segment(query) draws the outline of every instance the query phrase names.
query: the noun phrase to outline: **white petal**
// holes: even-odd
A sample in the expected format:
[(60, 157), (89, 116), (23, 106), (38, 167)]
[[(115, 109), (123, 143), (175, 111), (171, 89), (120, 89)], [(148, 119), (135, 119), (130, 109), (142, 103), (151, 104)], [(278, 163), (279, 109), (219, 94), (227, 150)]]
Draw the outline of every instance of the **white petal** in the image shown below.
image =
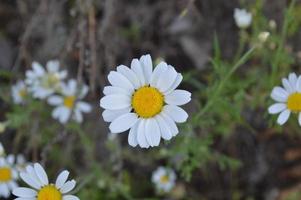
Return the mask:
[(10, 154), (11, 155), (8, 155), (6, 159), (9, 164), (12, 165), (14, 164), (15, 160), (15, 156)]
[(288, 93), (293, 93), (295, 89), (295, 87), (293, 88), (289, 81), (285, 78), (283, 78), (282, 81), (282, 83), (285, 89)]
[(171, 117), (166, 114), (162, 112), (159, 114), (162, 118), (163, 118), (166, 123), (171, 131), (172, 135), (174, 136), (178, 134), (179, 132), (179, 131), (174, 121)]
[(170, 93), (177, 88), (182, 81), (183, 80), (183, 76), (179, 73), (178, 73), (176, 78), (172, 85), (170, 87), (164, 94), (166, 95)]
[(105, 109), (113, 110), (117, 110), (124, 109), (130, 107), (131, 104), (131, 100), (129, 96), (121, 95), (117, 95), (113, 94), (113, 95), (104, 96), (100, 101), (100, 106)]
[(83, 116), (80, 110), (76, 109), (73, 111), (73, 116), (72, 116), (75, 121), (79, 123), (82, 123), (83, 119)]
[(144, 75), (145, 79), (145, 83), (148, 84), (149, 84), (151, 79), (152, 73), (152, 68), (153, 68), (152, 64), (152, 60), (150, 55), (148, 53), (147, 55), (141, 56), (140, 60), (142, 68), (143, 68)]
[(39, 63), (35, 62), (32, 63), (32, 67), (34, 71), (34, 73), (38, 76), (43, 76), (45, 74), (45, 70), (44, 69)]
[(74, 180), (70, 180), (72, 181), (67, 181), (60, 189), (60, 191), (64, 194), (68, 193), (69, 192), (73, 189), (74, 189), (75, 185), (76, 185), (76, 181)]
[(68, 82), (67, 86), (68, 90), (67, 94), (70, 95), (75, 95), (77, 92), (77, 81), (74, 79), (70, 79)]
[(55, 185), (58, 189), (62, 189), (61, 188), (65, 183), (67, 180), (69, 175), (69, 171), (65, 170), (62, 172), (61, 172), (57, 178)]
[(71, 110), (65, 107), (62, 107), (61, 110), (61, 112), (59, 116), (58, 117), (58, 118), (60, 122), (60, 123), (64, 124), (67, 123), (68, 119), (69, 120), (71, 114)]
[(37, 193), (35, 190), (28, 188), (22, 187), (20, 187), (15, 189), (14, 188), (13, 193), (15, 196), (27, 198), (28, 197), (34, 197), (38, 194)]
[(280, 103), (276, 103), (272, 105), (268, 108), (268, 112), (271, 114), (276, 114), (280, 112), (281, 112), (287, 108), (286, 104)]
[(279, 125), (283, 125), (288, 119), (290, 115), (291, 112), (288, 110), (283, 110), (285, 111), (281, 112), (277, 120), (277, 122)]
[(275, 101), (282, 102), (286, 102), (287, 99), (289, 94), (282, 88), (280, 87), (276, 87), (272, 90), (271, 97), (271, 98), (275, 100)]
[(290, 73), (288, 79), (292, 87), (295, 88), (296, 86), (297, 79), (297, 75), (294, 73)]
[(165, 96), (165, 101), (167, 104), (176, 105), (183, 105), (187, 103), (191, 100), (191, 93), (185, 90), (175, 90), (169, 94)]
[(145, 132), (145, 124), (146, 120), (140, 120), (138, 126), (138, 130), (137, 139), (138, 143), (141, 148), (149, 148), (149, 145), (146, 139)]
[(50, 105), (55, 105), (53, 106), (63, 104), (63, 100), (64, 101), (62, 97), (57, 95), (52, 95), (54, 96), (49, 97), (47, 101)]
[(48, 183), (48, 177), (45, 171), (42, 166), (38, 163), (35, 163), (34, 166), (34, 170), (39, 179), (43, 185), (48, 185), (49, 181)]
[(133, 126), (137, 121), (138, 120), (138, 116), (134, 113), (129, 113), (122, 115), (114, 120), (110, 125), (109, 128), (112, 133), (118, 133), (123, 132), (127, 130)]
[(21, 179), (30, 186), (36, 189), (40, 189), (42, 185), (41, 184), (41, 183), (37, 181), (35, 177), (31, 177), (30, 174), (23, 172), (21, 172), (20, 175)]
[(130, 112), (131, 108), (124, 108), (126, 109), (114, 110), (104, 110), (102, 114), (103, 118), (105, 122), (110, 122), (117, 118), (118, 117), (122, 115)]
[(172, 138), (172, 134), (170, 129), (169, 127), (165, 121), (161, 116), (162, 115), (157, 115), (155, 118), (157, 121), (160, 128), (161, 135), (163, 139), (168, 140), (170, 140)]
[(85, 102), (81, 101), (80, 101), (76, 103), (76, 108), (82, 112), (87, 113), (91, 112), (92, 109), (91, 105)]
[(47, 70), (50, 72), (57, 72), (59, 69), (59, 61), (57, 60), (50, 60), (52, 61), (48, 61), (46, 65)]
[(7, 184), (0, 184), (0, 190), (1, 194), (0, 192), (0, 197), (3, 196), (3, 197), (8, 198), (10, 196), (10, 192)]
[(158, 80), (161, 75), (162, 74), (168, 69), (168, 65), (164, 62), (160, 62), (155, 68), (151, 78), (150, 85), (154, 87), (158, 87), (157, 82), (158, 84)]
[(123, 88), (111, 86), (105, 86), (103, 92), (105, 95), (118, 94), (130, 96), (131, 94), (130, 92)]
[(108, 78), (108, 79), (112, 86), (119, 87), (123, 88), (129, 91), (133, 91), (134, 90), (134, 86), (133, 85), (125, 76), (120, 73), (113, 71), (109, 73)]
[(141, 65), (138, 59), (133, 59), (131, 63), (131, 68), (138, 78), (140, 83), (140, 87), (145, 85), (146, 83), (143, 70)]
[(138, 89), (140, 87), (140, 83), (138, 78), (136, 74), (129, 68), (123, 65), (121, 65), (117, 67), (117, 72), (121, 73), (123, 75), (131, 82), (135, 89)]
[(148, 119), (147, 118), (145, 125), (145, 136), (149, 145), (153, 147), (154, 146), (158, 146), (160, 142), (161, 137), (160, 130), (160, 129), (156, 120), (152, 118)]
[(43, 186), (42, 182), (41, 182), (36, 173), (33, 167), (29, 165), (26, 167), (26, 170), (28, 174), (31, 178), (35, 180), (35, 182), (39, 183), (40, 186)]
[(299, 92), (301, 92), (301, 76), (299, 76), (296, 83), (296, 90)]
[(163, 109), (163, 112), (171, 117), (174, 121), (178, 123), (182, 123), (186, 121), (188, 117), (188, 114), (181, 108), (177, 106), (171, 105), (165, 105)]
[(81, 200), (79, 198), (73, 195), (64, 195), (63, 198), (63, 200)]
[(138, 143), (137, 138), (137, 133), (139, 122), (137, 122), (130, 130), (128, 136), (128, 142), (130, 146), (135, 147), (136, 147)]
[(80, 91), (80, 93), (78, 97), (80, 98), (78, 99), (83, 99), (87, 94), (89, 90), (89, 87), (86, 85), (82, 85)]
[(158, 81), (157, 85), (159, 90), (163, 93), (167, 91), (172, 85), (175, 81), (177, 77), (178, 74), (174, 68), (175, 67), (173, 67), (169, 65), (167, 70), (163, 73), (161, 75), (158, 80)]

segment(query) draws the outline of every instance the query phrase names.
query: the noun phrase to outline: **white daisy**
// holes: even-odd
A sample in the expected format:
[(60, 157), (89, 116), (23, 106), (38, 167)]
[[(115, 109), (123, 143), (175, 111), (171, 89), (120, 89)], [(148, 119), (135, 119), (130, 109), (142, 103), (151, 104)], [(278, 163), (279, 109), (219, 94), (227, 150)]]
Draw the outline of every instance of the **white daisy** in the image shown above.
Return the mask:
[(61, 87), (61, 83), (63, 79), (65, 79), (67, 75), (67, 70), (59, 71), (59, 62), (55, 60), (54, 60), (52, 61), (47, 62), (46, 66), (46, 70), (38, 63), (37, 62), (33, 62), (32, 66), (33, 70), (30, 70), (26, 71), (26, 84), (28, 84), (30, 92), (32, 92), (33, 96), (33, 97), (43, 99), (58, 91), (60, 91)]
[(20, 104), (24, 103), (25, 99), (27, 95), (27, 89), (25, 84), (23, 80), (22, 82), (21, 80), (16, 83), (16, 84), (12, 86), (11, 90), (13, 101), (16, 104)]
[(67, 84), (63, 83), (62, 86), (62, 96), (56, 95), (54, 95), (48, 98), (48, 102), (50, 105), (57, 106), (53, 111), (52, 113), (52, 117), (59, 120), (60, 122), (64, 124), (72, 117), (76, 122), (80, 123), (84, 120), (83, 119), (82, 113), (89, 113), (92, 109), (90, 104), (87, 103), (79, 100), (83, 99), (87, 94), (88, 92), (88, 86), (84, 85), (80, 88), (78, 88), (76, 80), (70, 79)]
[(283, 125), (288, 119), (291, 113), (291, 112), (296, 113), (298, 113), (298, 120), (300, 127), (301, 125), (301, 76), (297, 77), (298, 76), (294, 73), (289, 74), (288, 79), (283, 77), (282, 82), (283, 87), (279, 87), (279, 86), (274, 87), (271, 94), (271, 98), (277, 102), (269, 107), (268, 110), (270, 114), (276, 114), (280, 113), (279, 118), (278, 116), (277, 122), (278, 124)]
[(13, 155), (9, 155), (5, 158), (6, 157), (0, 157), (0, 197), (4, 197), (7, 198), (11, 195), (11, 191), (16, 188), (18, 187), (16, 181), (18, 178), (18, 174), (16, 169), (15, 168), (15, 159)]
[(191, 99), (191, 93), (184, 90), (176, 90), (183, 78), (181, 74), (176, 71), (174, 67), (164, 62), (159, 63), (153, 71), (152, 61), (150, 55), (144, 55), (139, 59), (133, 59), (131, 63), (131, 68), (121, 65), (117, 67), (117, 71), (110, 72), (108, 76), (109, 83), (113, 86), (106, 86), (103, 92), (105, 95), (100, 101), (100, 106), (105, 109), (102, 115), (106, 122), (111, 122), (109, 128), (112, 133), (119, 133), (130, 129), (128, 137), (128, 143), (134, 147), (138, 145), (143, 148), (158, 146), (161, 139), (169, 140), (174, 136), (178, 134), (178, 129), (175, 123), (181, 123), (187, 121), (188, 115), (180, 106), (188, 103)]
[(73, 195), (67, 194), (72, 190), (73, 190), (76, 184), (76, 180), (71, 180), (67, 181), (69, 174), (70, 173), (66, 170), (60, 173), (56, 180), (55, 184), (49, 183), (48, 177), (43, 167), (40, 164), (36, 163), (32, 166), (26, 166), (26, 172), (21, 172), (20, 175), (23, 181), (33, 188), (33, 189), (25, 187), (20, 187), (13, 190), (13, 194), (18, 197), (20, 197), (15, 199), (33, 200), (79, 200), (79, 198)]
[(158, 169), (152, 173), (152, 181), (155, 185), (156, 189), (159, 191), (168, 192), (172, 190), (175, 184), (176, 180), (176, 176), (175, 172), (171, 169), (164, 167), (158, 167)]
[(241, 9), (235, 8), (234, 13), (234, 17), (236, 24), (239, 28), (245, 28), (249, 27), (252, 21), (252, 13), (248, 12), (244, 9)]

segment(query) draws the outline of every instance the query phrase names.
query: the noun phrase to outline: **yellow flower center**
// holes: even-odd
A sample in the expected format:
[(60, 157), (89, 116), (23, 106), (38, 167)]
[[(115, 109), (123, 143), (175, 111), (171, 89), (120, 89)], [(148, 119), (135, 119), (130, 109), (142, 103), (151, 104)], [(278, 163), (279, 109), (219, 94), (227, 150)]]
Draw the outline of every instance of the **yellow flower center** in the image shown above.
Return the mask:
[(46, 186), (45, 186), (39, 190), (37, 197), (37, 200), (62, 200), (62, 196), (61, 192), (53, 185), (51, 184)]
[(66, 96), (64, 99), (64, 106), (70, 109), (72, 109), (74, 105), (76, 99), (75, 96)]
[(164, 102), (164, 98), (162, 94), (156, 88), (147, 86), (145, 86), (140, 88), (133, 94), (132, 101), (132, 106), (134, 110), (140, 117), (145, 118), (149, 118), (154, 116), (161, 112)]
[(56, 73), (50, 73), (46, 75), (44, 75), (46, 76), (42, 78), (42, 85), (46, 88), (51, 88), (58, 89), (58, 88), (60, 84), (60, 79), (58, 74)]
[(27, 92), (25, 88), (24, 89), (20, 89), (19, 91), (19, 95), (22, 99), (23, 98), (26, 96)]
[(294, 93), (292, 94), (288, 97), (287, 104), (288, 109), (294, 112), (301, 112), (301, 93)]
[(160, 177), (160, 182), (164, 184), (168, 183), (169, 181), (169, 177), (166, 175)]
[(8, 167), (1, 167), (0, 170), (0, 182), (7, 182), (11, 180), (12, 178), (12, 172), (10, 168)]

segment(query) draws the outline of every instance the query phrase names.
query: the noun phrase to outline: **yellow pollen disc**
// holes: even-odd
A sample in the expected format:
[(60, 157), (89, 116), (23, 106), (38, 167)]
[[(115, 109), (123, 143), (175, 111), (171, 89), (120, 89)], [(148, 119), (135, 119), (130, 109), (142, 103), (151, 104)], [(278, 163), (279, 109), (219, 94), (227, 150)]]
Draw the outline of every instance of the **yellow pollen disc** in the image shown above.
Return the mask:
[(0, 167), (0, 182), (7, 182), (11, 180), (12, 178), (12, 172), (10, 168), (6, 167)]
[(62, 196), (61, 192), (53, 185), (52, 184), (45, 186), (38, 191), (37, 200), (62, 200)]
[(76, 99), (75, 96), (66, 96), (64, 99), (64, 106), (68, 107), (66, 108), (72, 109), (74, 105)]
[(301, 112), (301, 93), (294, 93), (292, 94), (288, 97), (287, 104), (288, 109), (294, 112)]
[(23, 98), (25, 97), (27, 93), (26, 89), (20, 89), (19, 92), (19, 96)]
[(160, 182), (164, 184), (168, 183), (169, 181), (169, 177), (166, 175), (160, 177)]
[(132, 106), (134, 110), (140, 117), (145, 118), (149, 118), (154, 116), (161, 112), (164, 102), (164, 98), (162, 94), (157, 89), (153, 87), (146, 86), (140, 88), (133, 94), (132, 101)]

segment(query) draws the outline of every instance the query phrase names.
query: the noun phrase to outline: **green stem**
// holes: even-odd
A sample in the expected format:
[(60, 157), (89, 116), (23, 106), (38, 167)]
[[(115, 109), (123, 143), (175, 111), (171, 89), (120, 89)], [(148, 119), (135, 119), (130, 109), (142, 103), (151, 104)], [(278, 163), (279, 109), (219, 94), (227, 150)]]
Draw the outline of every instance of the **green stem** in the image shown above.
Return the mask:
[(290, 18), (290, 15), (295, 4), (295, 0), (292, 0), (290, 4), (288, 9), (285, 12), (285, 16), (282, 30), (281, 35), (281, 39), (280, 39), (276, 53), (275, 59), (273, 59), (271, 65), (272, 65), (271, 80), (271, 87), (273, 87), (275, 85), (276, 77), (278, 71), (279, 61), (280, 61), (279, 59), (283, 50), (285, 42), (286, 42), (287, 35)]
[(256, 48), (256, 46), (254, 46), (243, 55), (230, 70), (225, 76), (224, 79), (222, 79), (214, 93), (210, 99), (205, 105), (201, 112), (198, 113), (195, 118), (198, 121), (202, 115), (204, 115), (211, 107), (215, 102), (217, 97), (218, 97), (223, 88), (224, 88), (225, 84), (231, 76), (241, 65), (245, 63)]

